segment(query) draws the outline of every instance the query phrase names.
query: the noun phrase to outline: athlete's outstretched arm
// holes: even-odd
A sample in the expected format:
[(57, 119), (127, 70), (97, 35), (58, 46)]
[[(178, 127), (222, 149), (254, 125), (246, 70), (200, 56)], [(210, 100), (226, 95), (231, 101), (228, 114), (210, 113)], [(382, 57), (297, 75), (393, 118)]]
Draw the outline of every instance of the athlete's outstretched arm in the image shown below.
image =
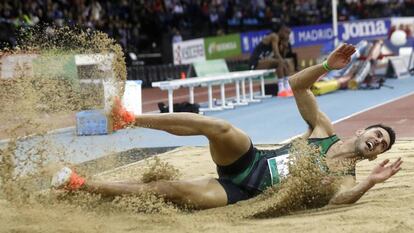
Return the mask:
[(360, 199), (364, 194), (376, 184), (383, 182), (391, 177), (397, 173), (401, 168), (402, 161), (400, 157), (390, 165), (386, 166), (389, 162), (389, 159), (387, 159), (382, 162), (374, 168), (369, 176), (365, 180), (349, 189), (339, 192), (330, 200), (330, 204), (350, 204), (354, 203)]
[[(332, 124), (325, 114), (320, 111), (316, 103), (316, 99), (310, 89), (313, 84), (318, 80), (320, 76), (327, 72), (321, 63), (307, 68), (293, 75), (289, 79), (290, 85), (294, 94), (298, 108), (303, 118), (313, 130), (319, 128), (328, 134), (333, 134), (333, 128)], [(350, 57), (355, 52), (355, 48), (353, 45), (345, 44), (336, 49), (328, 56), (327, 63), (328, 67), (332, 69), (343, 69), (350, 61)]]

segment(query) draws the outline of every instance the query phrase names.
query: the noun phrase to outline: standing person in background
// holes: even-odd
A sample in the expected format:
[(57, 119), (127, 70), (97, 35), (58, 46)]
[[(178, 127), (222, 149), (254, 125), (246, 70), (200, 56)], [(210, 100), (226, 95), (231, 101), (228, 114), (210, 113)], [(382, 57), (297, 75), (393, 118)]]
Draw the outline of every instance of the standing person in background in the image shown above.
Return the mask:
[(278, 97), (285, 97), (294, 96), (288, 82), (289, 71), (287, 62), (283, 56), (282, 51), (286, 51), (285, 47), (289, 42), (289, 37), (291, 30), (288, 26), (284, 25), (278, 25), (273, 28), (271, 33), (265, 36), (262, 40), (255, 48), (250, 58), (250, 69), (276, 69), (276, 73), (278, 80)]

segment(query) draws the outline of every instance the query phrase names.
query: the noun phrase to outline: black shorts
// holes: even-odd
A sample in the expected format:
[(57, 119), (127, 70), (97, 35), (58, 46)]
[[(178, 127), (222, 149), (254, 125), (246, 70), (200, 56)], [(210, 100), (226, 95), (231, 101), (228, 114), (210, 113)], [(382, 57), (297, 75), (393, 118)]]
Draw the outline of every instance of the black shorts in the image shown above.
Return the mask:
[(271, 160), (280, 155), (285, 155), (289, 153), (290, 143), (274, 150), (259, 150), (251, 144), (249, 150), (235, 162), (227, 166), (217, 166), (217, 171), (219, 176), (218, 180), (225, 190), (227, 194), (228, 204), (232, 204), (239, 201), (251, 198), (261, 193), (269, 187), (279, 182), (279, 177), (273, 176), (278, 172), (272, 172), (269, 167), (269, 159)]
[(230, 180), (226, 179), (222, 179), (218, 178), (217, 181), (221, 184), (225, 191), (227, 196), (227, 204), (233, 204), (239, 201), (246, 200), (251, 198), (255, 196), (251, 194), (247, 191), (235, 184)]
[(227, 195), (228, 204), (232, 204), (242, 200), (246, 200), (255, 196), (259, 193), (258, 191), (245, 186), (243, 183), (238, 183), (234, 182), (234, 177), (236, 177), (252, 165), (256, 155), (256, 150), (251, 142), (249, 150), (236, 161), (230, 165), (224, 166), (217, 166), (217, 171), (219, 176), (218, 181), (223, 187)]
[(273, 53), (273, 49), (271, 44), (266, 45), (261, 42), (255, 47), (255, 48), (250, 57), (249, 62), (249, 69), (253, 70), (257, 68), (259, 60), (273, 57), (271, 54)]
[(255, 56), (255, 57), (252, 56), (249, 61), (249, 69), (251, 70), (255, 70), (257, 68), (259, 60), (261, 59)]

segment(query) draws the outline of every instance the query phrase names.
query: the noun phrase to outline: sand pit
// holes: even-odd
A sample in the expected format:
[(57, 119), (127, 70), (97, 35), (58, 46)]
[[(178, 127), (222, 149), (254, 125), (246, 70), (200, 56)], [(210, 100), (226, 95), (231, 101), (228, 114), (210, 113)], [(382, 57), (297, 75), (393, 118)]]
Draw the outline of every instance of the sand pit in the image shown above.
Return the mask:
[[(51, 174), (59, 166), (45, 163), (49, 154), (58, 157), (62, 155), (51, 151), (53, 146), (46, 139), (39, 140), (37, 145), (22, 151), (17, 145), (25, 136), (44, 133), (54, 129), (69, 126), (74, 123), (66, 121), (77, 111), (102, 105), (88, 101), (95, 98), (101, 99), (99, 90), (83, 92), (72, 79), (63, 79), (59, 75), (51, 77), (40, 72), (40, 77), (31, 77), (24, 66), (16, 71), (17, 77), (9, 80), (1, 80), (0, 85), (6, 92), (0, 92), (0, 102), (3, 108), (0, 117), (0, 138), (7, 138), (11, 139), (5, 148), (0, 149), (0, 232), (246, 232), (399, 232), (414, 232), (413, 207), (414, 195), (411, 176), (414, 170), (414, 139), (399, 140), (392, 150), (381, 156), (394, 159), (400, 155), (405, 161), (402, 171), (385, 183), (378, 185), (354, 205), (328, 206), (317, 209), (296, 211), (287, 215), (265, 219), (254, 219), (252, 213), (257, 213), (259, 208), (266, 208), (274, 203), (257, 198), (224, 207), (201, 211), (182, 209), (167, 203), (149, 193), (138, 197), (109, 200), (103, 200), (99, 197), (82, 193), (66, 195), (46, 191), (38, 192), (39, 187), (44, 186)], [(48, 61), (72, 55), (76, 53), (103, 53), (108, 52), (117, 54), (113, 67), (116, 80), (120, 81), (125, 80), (126, 70), (122, 50), (107, 35), (75, 31), (63, 29), (33, 35), (29, 33), (23, 52), (28, 52), (41, 55)], [(158, 155), (158, 167), (169, 171), (167, 178), (176, 176), (181, 179), (216, 177), (215, 166), (210, 157), (208, 147), (182, 147), (171, 151)], [(89, 170), (77, 170), (82, 174), (103, 180), (115, 181), (126, 180), (139, 182), (152, 165), (148, 159), (97, 174)], [(380, 160), (373, 162), (363, 162), (357, 166), (357, 179), (361, 181)], [(18, 165), (31, 168), (35, 173), (25, 179), (15, 177)], [(17, 154), (18, 150), (28, 158), (18, 158)], [(59, 72), (61, 68), (44, 63), (44, 67), (55, 67)], [(282, 194), (286, 196), (286, 192), (281, 192), (273, 195)], [(109, 158), (108, 163), (116, 163)], [(154, 176), (145, 176), (150, 180)], [(102, 73), (97, 71), (97, 78)], [(12, 52), (18, 54), (23, 51)]]
[[(185, 212), (172, 208), (161, 207), (162, 211), (158, 213), (148, 214), (130, 212), (125, 210), (117, 210), (104, 205), (83, 207), (87, 201), (84, 197), (77, 205), (69, 205), (65, 202), (56, 202), (47, 204), (35, 203), (17, 206), (3, 200), (0, 201), (0, 232), (261, 232), (265, 231), (278, 232), (414, 232), (414, 210), (413, 206), (414, 198), (413, 178), (414, 168), (414, 139), (398, 140), (393, 149), (381, 157), (394, 159), (401, 155), (405, 162), (401, 171), (385, 183), (377, 185), (353, 205), (329, 206), (317, 209), (296, 212), (286, 216), (261, 220), (241, 218), (241, 212), (249, 210), (249, 201), (243, 202), (230, 206), (202, 211)], [(181, 179), (197, 177), (215, 177), (215, 167), (210, 159), (207, 148), (201, 147), (182, 147), (158, 156), (162, 161), (166, 161), (180, 170)], [(116, 180), (137, 180), (145, 170), (146, 162), (140, 161), (135, 163), (97, 175), (95, 179)], [(357, 168), (357, 180), (362, 180), (379, 160), (372, 162), (361, 162)]]

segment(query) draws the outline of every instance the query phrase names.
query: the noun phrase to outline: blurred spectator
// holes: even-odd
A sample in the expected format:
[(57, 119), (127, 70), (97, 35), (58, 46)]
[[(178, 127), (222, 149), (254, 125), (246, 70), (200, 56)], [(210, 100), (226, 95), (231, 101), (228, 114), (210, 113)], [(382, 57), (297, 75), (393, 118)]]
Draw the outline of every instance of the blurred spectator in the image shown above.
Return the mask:
[[(0, 5), (0, 27), (2, 31), (0, 40), (12, 45), (15, 43), (15, 33), (16, 29), (41, 23), (52, 23), (58, 25), (76, 25), (101, 30), (109, 34), (118, 40), (125, 49), (140, 50), (152, 49), (154, 44), (160, 44), (162, 36), (172, 32), (172, 28), (176, 28), (187, 38), (213, 35), (232, 32), (267, 28), (275, 22), (283, 22), (288, 25), (293, 26), (326, 23), (331, 22), (331, 0), (119, 0), (115, 1), (93, 0), (1, 0)], [(414, 16), (414, 0), (368, 0), (364, 1), (352, 0), (340, 0), (338, 7), (338, 20), (349, 20), (390, 16)]]
[(173, 28), (172, 31), (172, 43), (182, 42), (181, 41), (183, 40), (179, 30), (177, 28)]
[(210, 9), (209, 20), (209, 34), (212, 35), (216, 34), (217, 31), (219, 27), (219, 15), (216, 7), (212, 7), (212, 9)]

